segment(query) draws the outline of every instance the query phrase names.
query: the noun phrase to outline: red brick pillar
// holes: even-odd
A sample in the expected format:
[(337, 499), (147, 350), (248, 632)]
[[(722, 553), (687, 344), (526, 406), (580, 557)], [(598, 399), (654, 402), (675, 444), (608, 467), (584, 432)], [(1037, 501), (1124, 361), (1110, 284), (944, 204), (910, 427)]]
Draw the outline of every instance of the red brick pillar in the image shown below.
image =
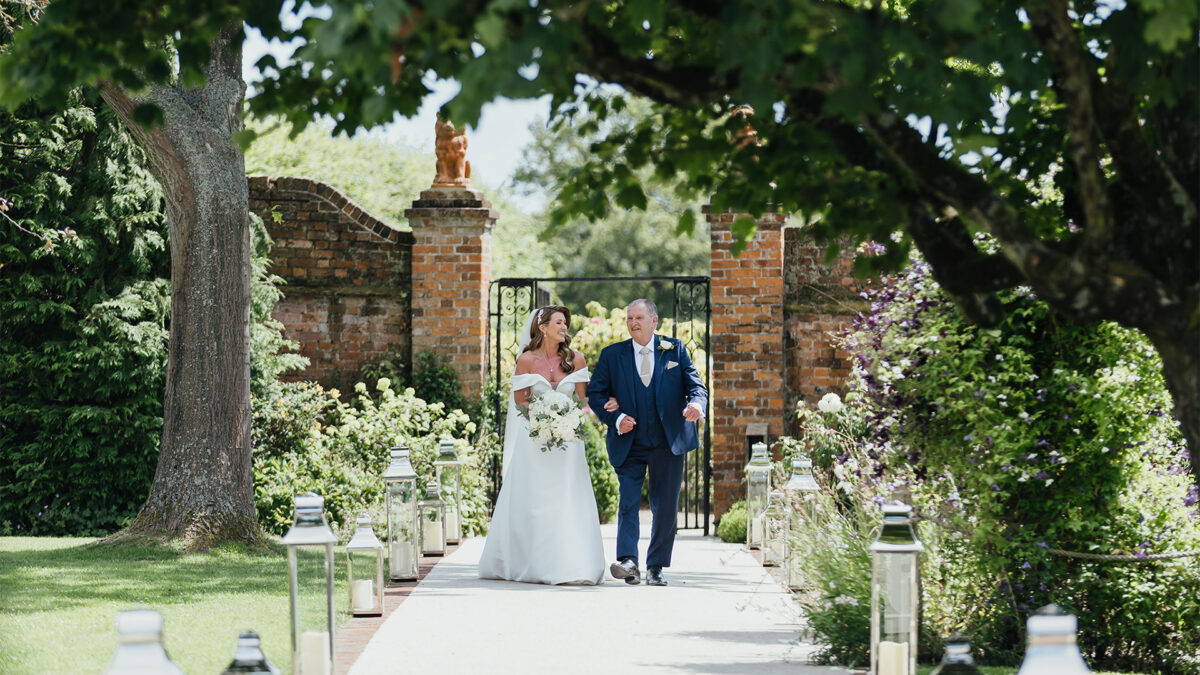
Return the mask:
[(730, 227), (739, 214), (727, 213), (713, 214), (706, 209), (711, 235), (712, 317), (713, 322), (711, 420), (714, 515), (719, 518), (732, 503), (744, 497), (743, 472), (747, 460), (747, 436), (775, 438), (782, 434), (784, 410), (783, 357), (784, 313), (783, 254), (784, 248), (782, 231), (785, 215), (770, 212), (758, 218), (756, 234), (737, 258), (732, 255), (733, 236)]
[(414, 233), (412, 252), (412, 340), (414, 356), (424, 351), (432, 351), (447, 357), (460, 377), (464, 394), (474, 396), (479, 394), (486, 376), (487, 356), (488, 293), (491, 279), (491, 258), (490, 237), (497, 215), (481, 191), (464, 188), (432, 188), (423, 192), (405, 213)]

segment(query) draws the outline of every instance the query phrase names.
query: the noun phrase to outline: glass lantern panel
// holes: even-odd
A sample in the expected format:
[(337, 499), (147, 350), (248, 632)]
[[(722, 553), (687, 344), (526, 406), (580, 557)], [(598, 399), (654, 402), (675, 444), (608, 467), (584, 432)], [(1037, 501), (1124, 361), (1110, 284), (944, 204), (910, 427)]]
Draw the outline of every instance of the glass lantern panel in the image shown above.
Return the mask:
[(418, 561), (420, 556), (418, 534), (416, 529), (417, 505), (415, 498), (415, 481), (390, 482), (387, 487), (388, 528), (384, 543), (388, 553), (389, 578), (394, 579), (416, 579), (418, 575)]
[(296, 564), (296, 605), (294, 609), (294, 649), (293, 658), (298, 665), (297, 672), (305, 674), (326, 675), (332, 672), (331, 637), (329, 633), (326, 575), (326, 554), (332, 550), (323, 545), (289, 547)]
[(785, 506), (783, 502), (783, 495), (772, 495), (773, 500), (766, 511), (765, 534), (765, 539), (763, 551), (763, 566), (773, 566), (781, 564), (785, 561), (787, 551), (787, 539), (788, 535)]
[(461, 521), (459, 505), (461, 496), (461, 467), (457, 465), (438, 466), (439, 480), (441, 485), (440, 496), (445, 506), (445, 538), (450, 543), (457, 543), (461, 538)]
[(879, 614), (875, 617), (879, 627), (879, 636), (876, 675), (912, 675), (910, 667), (915, 658), (917, 643), (915, 631), (917, 587), (916, 567), (917, 557), (915, 553), (894, 553), (876, 552), (876, 574), (875, 585), (878, 596), (878, 606), (872, 610)]
[(426, 506), (421, 509), (421, 545), (422, 553), (440, 555), (445, 553), (445, 530), (444, 513), (441, 504), (437, 506)]
[(415, 481), (409, 480), (387, 482), (387, 496), (389, 501), (394, 503), (398, 506), (414, 503), (416, 499), (415, 490)]
[(793, 550), (789, 550), (789, 554), (787, 558), (787, 584), (790, 589), (795, 590), (800, 590), (803, 586), (803, 573), (801, 565), (801, 557)]
[(765, 538), (763, 515), (768, 505), (768, 476), (766, 472), (752, 471), (747, 474), (747, 489), (748, 545), (752, 548), (760, 548)]
[(378, 578), (381, 574), (382, 559), (379, 550), (347, 550), (348, 564), (348, 575), (351, 599), (350, 607), (353, 614), (373, 613), (379, 613), (382, 609), (378, 600), (379, 587), (377, 583)]

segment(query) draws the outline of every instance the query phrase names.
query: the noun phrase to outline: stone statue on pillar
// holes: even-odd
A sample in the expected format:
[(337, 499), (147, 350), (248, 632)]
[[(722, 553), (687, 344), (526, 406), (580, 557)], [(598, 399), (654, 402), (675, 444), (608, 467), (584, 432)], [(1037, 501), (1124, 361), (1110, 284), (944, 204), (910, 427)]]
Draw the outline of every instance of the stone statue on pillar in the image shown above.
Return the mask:
[(470, 164), (465, 157), (467, 142), (464, 129), (456, 129), (454, 123), (439, 117), (435, 123), (436, 139), (435, 143), (436, 165), (436, 174), (431, 188), (470, 188)]
[(744, 104), (735, 107), (730, 113), (731, 117), (739, 118), (745, 122), (745, 125), (734, 133), (733, 144), (737, 149), (742, 149), (748, 146), (761, 147), (761, 142), (758, 138), (758, 133), (750, 123), (750, 119), (755, 113), (753, 107)]

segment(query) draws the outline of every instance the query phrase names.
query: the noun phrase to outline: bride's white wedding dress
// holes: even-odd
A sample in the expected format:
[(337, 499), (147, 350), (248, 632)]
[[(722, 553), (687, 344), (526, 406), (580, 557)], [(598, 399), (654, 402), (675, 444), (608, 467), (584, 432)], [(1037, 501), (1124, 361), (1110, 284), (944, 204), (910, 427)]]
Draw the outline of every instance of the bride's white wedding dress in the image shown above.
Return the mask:
[[(565, 449), (543, 450), (530, 439), (527, 420), (510, 414), (506, 429), (506, 440), (513, 441), (511, 452), (505, 458), (502, 486), (479, 564), (479, 577), (545, 584), (598, 584), (603, 581), (605, 562), (596, 506), (582, 441), (567, 444)], [(540, 374), (523, 374), (512, 377), (513, 392), (530, 386), (533, 396), (551, 390), (551, 384)], [(576, 384), (587, 382), (590, 376), (587, 369), (581, 369), (565, 377), (554, 389), (570, 396)]]

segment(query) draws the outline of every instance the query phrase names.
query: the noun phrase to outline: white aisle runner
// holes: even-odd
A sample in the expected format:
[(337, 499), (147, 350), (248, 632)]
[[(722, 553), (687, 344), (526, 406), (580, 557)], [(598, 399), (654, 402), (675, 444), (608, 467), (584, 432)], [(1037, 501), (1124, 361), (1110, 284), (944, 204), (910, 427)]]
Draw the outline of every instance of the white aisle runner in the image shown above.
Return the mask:
[[(799, 613), (789, 594), (743, 548), (682, 530), (677, 537), (672, 567), (664, 571), (668, 587), (629, 586), (610, 577), (600, 586), (546, 586), (477, 579), (476, 566), (484, 541), (478, 538), (467, 541), (454, 553), (439, 563), (379, 629), (350, 671), (352, 675), (403, 673), (539, 674), (544, 673), (704, 673), (721, 674), (830, 673), (846, 669), (804, 666), (813, 646), (798, 643)], [(615, 524), (602, 527), (607, 555), (615, 552)], [(644, 513), (642, 548), (648, 540), (648, 513)]]

